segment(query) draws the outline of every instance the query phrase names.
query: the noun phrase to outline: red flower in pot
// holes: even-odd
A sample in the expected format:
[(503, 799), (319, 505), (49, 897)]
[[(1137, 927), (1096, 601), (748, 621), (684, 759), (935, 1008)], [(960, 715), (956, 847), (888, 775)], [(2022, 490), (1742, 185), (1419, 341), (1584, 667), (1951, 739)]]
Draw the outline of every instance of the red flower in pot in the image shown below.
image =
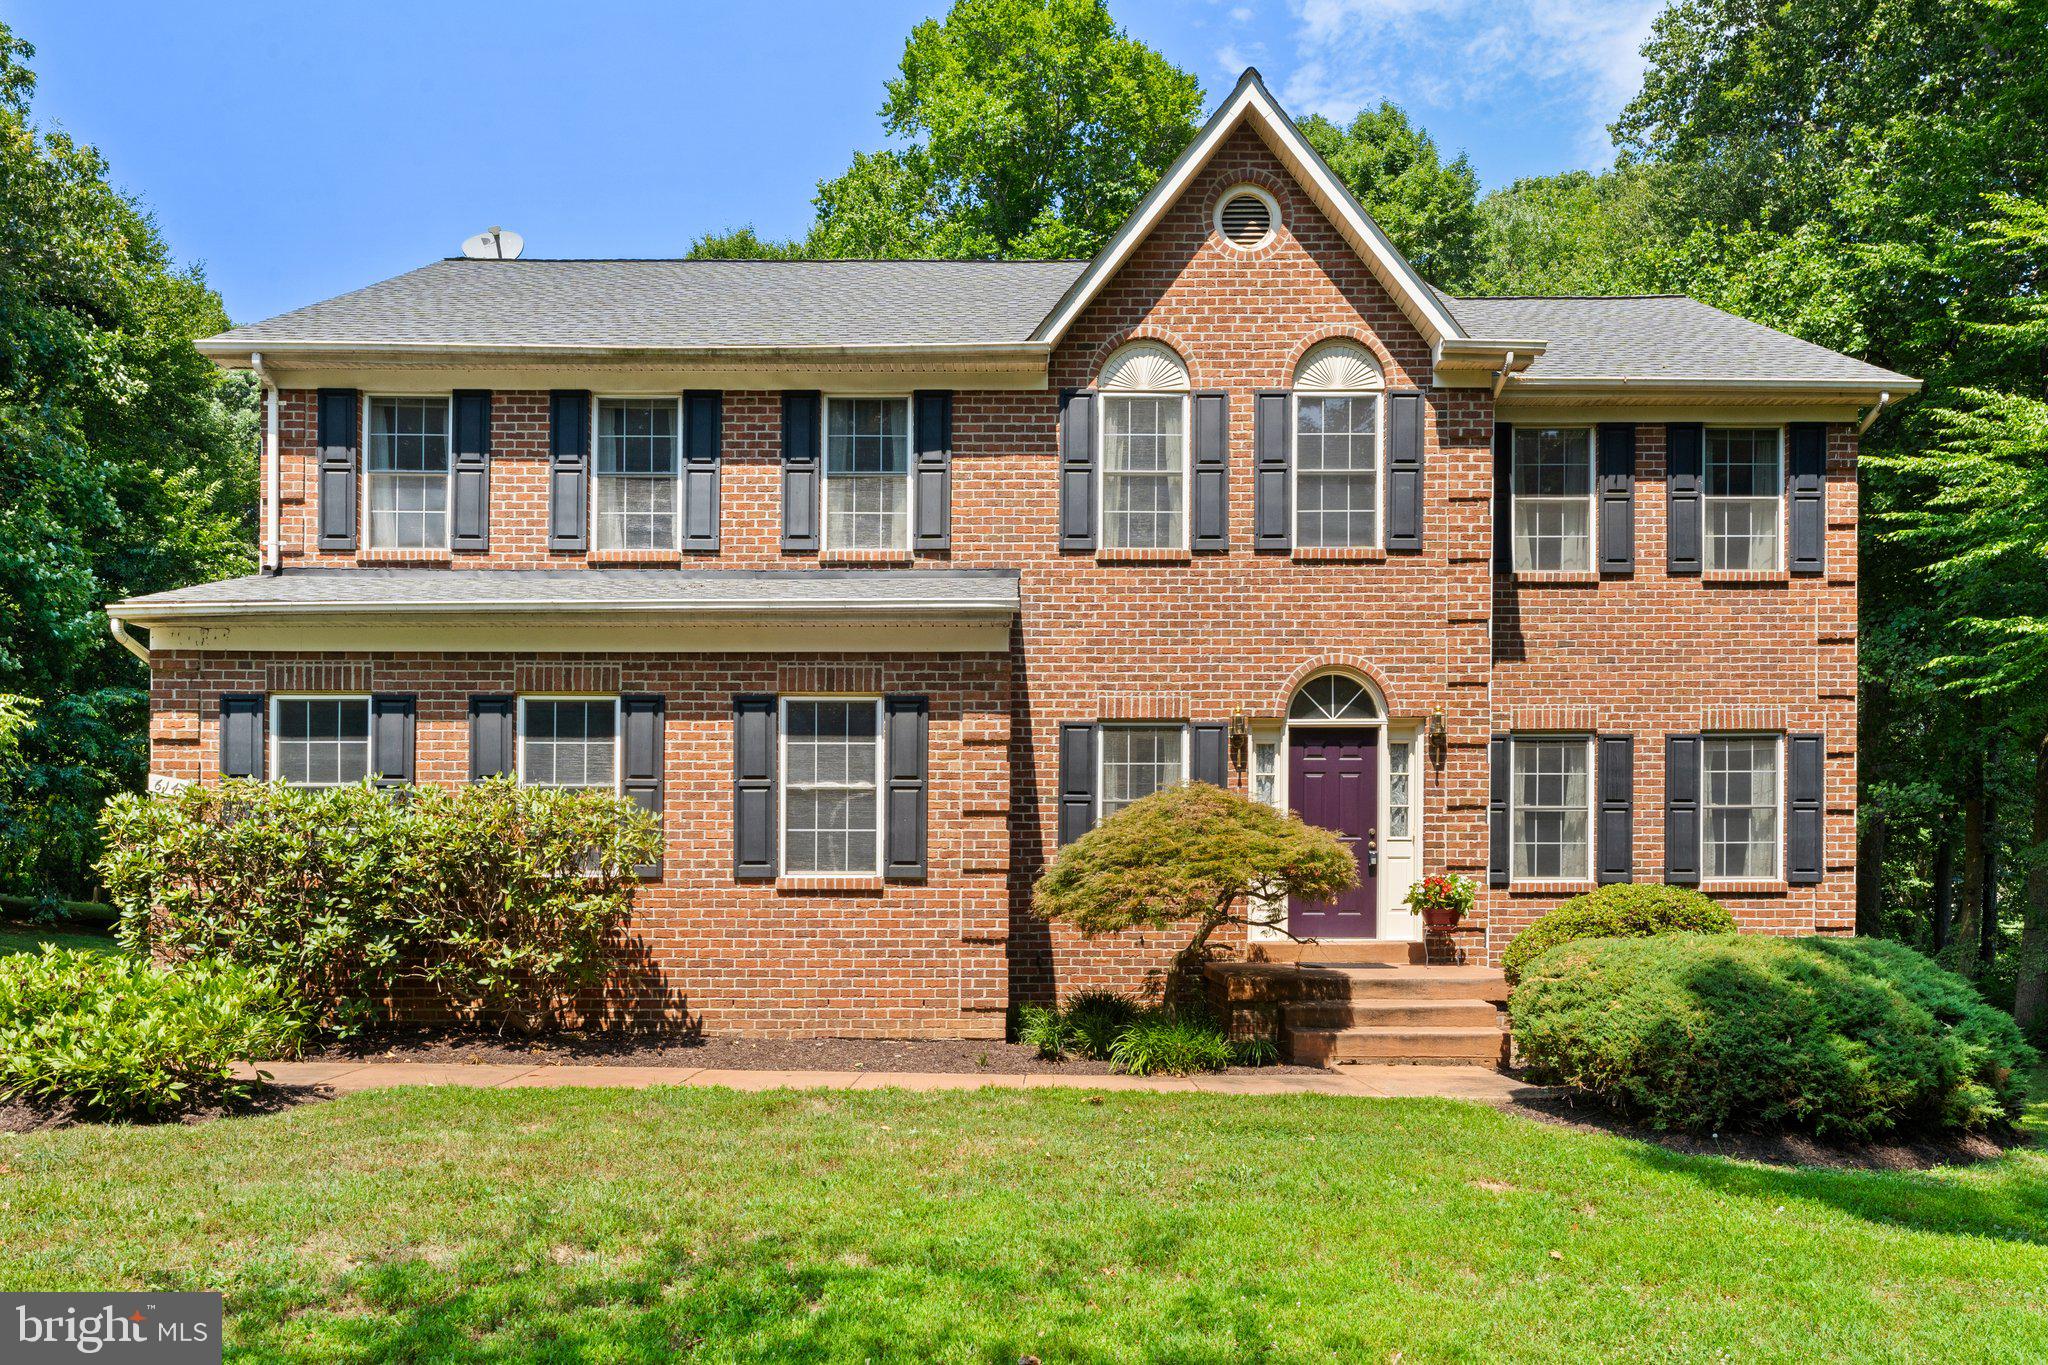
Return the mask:
[(1428, 876), (1412, 885), (1405, 899), (1406, 904), (1421, 915), (1428, 929), (1441, 932), (1450, 929), (1474, 906), (1476, 895), (1476, 885), (1466, 877), (1453, 874)]

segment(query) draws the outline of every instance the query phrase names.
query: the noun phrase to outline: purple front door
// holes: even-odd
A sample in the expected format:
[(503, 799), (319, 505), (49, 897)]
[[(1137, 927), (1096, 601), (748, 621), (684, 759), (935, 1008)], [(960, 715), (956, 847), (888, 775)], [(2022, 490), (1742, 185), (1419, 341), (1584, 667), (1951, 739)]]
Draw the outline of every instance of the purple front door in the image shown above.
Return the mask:
[(1378, 733), (1376, 729), (1296, 728), (1290, 732), (1289, 773), (1290, 806), (1306, 822), (1335, 832), (1352, 850), (1360, 869), (1359, 885), (1333, 902), (1321, 903), (1295, 899), (1290, 902), (1288, 928), (1297, 937), (1330, 939), (1375, 937), (1377, 933), (1377, 873), (1373, 851), (1377, 833)]

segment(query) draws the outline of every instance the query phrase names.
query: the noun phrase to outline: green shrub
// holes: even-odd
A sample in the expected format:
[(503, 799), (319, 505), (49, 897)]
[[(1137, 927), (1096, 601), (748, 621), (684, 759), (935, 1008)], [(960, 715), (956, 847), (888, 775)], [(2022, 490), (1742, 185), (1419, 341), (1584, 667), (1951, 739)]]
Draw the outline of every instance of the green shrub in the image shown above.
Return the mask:
[(1538, 1076), (1585, 1090), (1625, 1114), (1660, 1128), (1706, 1131), (1795, 1129), (1859, 1141), (1901, 1130), (1967, 1130), (2016, 1121), (2025, 1101), (2025, 1073), (2035, 1059), (2010, 1018), (1976, 998), (1966, 982), (1900, 945), (1863, 941), (1682, 934), (1648, 939), (1604, 939), (1568, 944), (1532, 963), (1509, 1003), (1516, 1045)]
[(1134, 1075), (1181, 1075), (1225, 1069), (1233, 1062), (1235, 1054), (1231, 1042), (1211, 1020), (1192, 1013), (1160, 1010), (1144, 1012), (1120, 1035), (1110, 1050), (1110, 1060), (1124, 1071)]
[(1071, 999), (1065, 1013), (1066, 1022), (1072, 1035), (1072, 1048), (1081, 1055), (1096, 1060), (1108, 1060), (1116, 1041), (1139, 1016), (1138, 1006), (1130, 997), (1108, 991), (1080, 992)]
[(1273, 1037), (1261, 1035), (1253, 1035), (1232, 1040), (1231, 1045), (1234, 1065), (1246, 1067), (1263, 1067), (1275, 1065), (1280, 1061), (1279, 1045)]
[(158, 1118), (203, 1104), (246, 1096), (259, 1082), (237, 1079), (234, 1064), (296, 1053), (303, 1035), (303, 1022), (271, 973), (198, 958), (171, 970), (128, 955), (47, 948), (0, 959), (0, 1096), (69, 1107), (83, 1116), (103, 1118)]
[(1019, 1008), (1017, 1017), (1016, 1042), (1034, 1048), (1042, 1059), (1054, 1061), (1064, 1060), (1074, 1049), (1075, 1037), (1066, 1017), (1058, 1008), (1026, 1003)]
[(1691, 887), (1620, 883), (1571, 898), (1544, 915), (1515, 937), (1504, 951), (1502, 966), (1509, 985), (1519, 982), (1529, 963), (1552, 949), (1569, 942), (1597, 938), (1638, 938), (1683, 932), (1718, 934), (1734, 932), (1737, 927), (1731, 915), (1720, 905)]
[(545, 1022), (600, 973), (630, 904), (633, 864), (654, 858), (660, 841), (651, 816), (609, 792), (551, 790), (495, 781), (449, 789), (422, 786), (394, 796), (366, 785), (319, 791), (256, 783), (190, 786), (174, 794), (117, 796), (103, 815), (106, 850), (98, 869), (122, 913), (121, 940), (133, 950), (172, 957), (215, 956), (268, 969), (307, 1006), (320, 1031), (344, 1037), (387, 1019), (400, 992), (422, 993), (440, 1012), (531, 1028)]

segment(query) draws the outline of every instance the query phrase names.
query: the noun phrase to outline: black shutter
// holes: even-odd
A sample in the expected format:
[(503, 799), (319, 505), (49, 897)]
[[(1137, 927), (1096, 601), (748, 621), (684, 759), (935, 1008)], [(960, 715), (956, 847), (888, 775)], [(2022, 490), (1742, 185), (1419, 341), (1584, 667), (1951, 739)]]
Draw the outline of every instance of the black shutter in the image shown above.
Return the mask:
[(720, 548), (722, 437), (722, 393), (718, 391), (689, 391), (683, 395), (682, 526), (682, 548), (687, 551), (714, 552)]
[(1287, 391), (1260, 391), (1254, 395), (1254, 438), (1255, 550), (1284, 551), (1292, 549), (1291, 463), (1292, 457), (1288, 418), (1291, 394)]
[(1665, 764), (1665, 882), (1671, 884), (1698, 885), (1701, 880), (1701, 819), (1700, 796), (1701, 738), (1696, 735), (1672, 735), (1666, 737)]
[(1387, 470), (1386, 549), (1393, 551), (1416, 551), (1422, 548), (1424, 470), (1423, 449), (1423, 396), (1416, 392), (1395, 392), (1387, 395)]
[(1827, 425), (1820, 423), (1793, 423), (1789, 429), (1788, 493), (1789, 497), (1788, 571), (1795, 575), (1818, 575), (1824, 571), (1826, 523), (1825, 492), (1827, 446)]
[(1229, 786), (1227, 751), (1227, 726), (1220, 723), (1199, 723), (1191, 726), (1190, 745), (1190, 776), (1193, 781), (1205, 783), (1228, 790)]
[(919, 551), (945, 551), (950, 549), (950, 512), (953, 412), (953, 394), (948, 391), (922, 391), (913, 396), (915, 441), (913, 505), (915, 518), (913, 549)]
[(1787, 816), (1785, 858), (1785, 879), (1789, 884), (1810, 885), (1822, 881), (1825, 863), (1824, 836), (1824, 738), (1817, 734), (1794, 734), (1786, 736)]
[(1504, 735), (1494, 735), (1489, 741), (1488, 862), (1488, 885), (1502, 888), (1510, 883), (1510, 843), (1511, 739)]
[(776, 756), (778, 736), (777, 699), (771, 695), (743, 695), (734, 697), (734, 870), (736, 878), (750, 880), (773, 879), (777, 874), (776, 801)]
[(1061, 551), (1092, 551), (1096, 548), (1095, 499), (1097, 432), (1095, 391), (1083, 389), (1061, 392), (1059, 492), (1060, 547)]
[[(620, 696), (621, 764), (621, 794), (655, 816), (658, 830), (664, 826), (664, 740), (665, 698), (659, 694), (627, 694)], [(653, 861), (636, 865), (632, 870), (637, 877), (656, 878), (662, 873), (662, 858), (659, 850)]]
[(321, 550), (353, 551), (357, 546), (357, 524), (360, 403), (356, 389), (320, 389), (317, 396), (317, 431), (318, 545)]
[(380, 694), (370, 698), (371, 774), (374, 784), (381, 788), (403, 788), (416, 782), (416, 698), (412, 695)]
[(1192, 395), (1193, 419), (1192, 549), (1197, 552), (1226, 552), (1228, 548), (1228, 395), (1222, 392), (1197, 392)]
[(1636, 463), (1636, 425), (1629, 423), (1606, 423), (1597, 428), (1598, 455), (1597, 490), (1599, 569), (1602, 574), (1627, 575), (1634, 572), (1634, 490)]
[(1601, 885), (1633, 881), (1633, 737), (1629, 735), (1601, 735), (1596, 739), (1597, 771), (1597, 880)]
[(454, 550), (483, 551), (489, 547), (489, 484), (491, 449), (492, 399), (491, 391), (459, 390), (453, 394), (453, 436), (450, 546)]
[(885, 849), (884, 872), (887, 878), (920, 880), (927, 876), (928, 819), (928, 769), (929, 705), (926, 697), (893, 695), (883, 699), (886, 723), (884, 746), (886, 761)]
[(822, 395), (815, 391), (785, 391), (782, 397), (782, 522), (781, 547), (784, 551), (817, 552), (820, 548), (821, 456)]
[(583, 391), (552, 391), (550, 396), (549, 549), (575, 551), (588, 548), (588, 504), (590, 471), (591, 395)]
[(220, 775), (224, 778), (241, 778), (261, 780), (265, 774), (264, 716), (265, 700), (262, 694), (231, 694), (220, 697), (219, 750)]
[(1095, 801), (1097, 726), (1084, 722), (1062, 724), (1060, 728), (1058, 842), (1062, 847), (1083, 836), (1094, 827)]
[(1513, 574), (1513, 563), (1512, 490), (1514, 428), (1510, 424), (1496, 423), (1494, 430), (1493, 453), (1493, 569), (1496, 574)]
[(1700, 424), (1669, 424), (1666, 429), (1667, 473), (1667, 571), (1674, 575), (1697, 575), (1703, 571), (1703, 510), (1702, 500), (1704, 427)]
[(470, 738), (469, 747), (469, 778), (474, 782), (496, 777), (515, 776), (516, 766), (515, 697), (508, 695), (472, 695), (468, 704)]

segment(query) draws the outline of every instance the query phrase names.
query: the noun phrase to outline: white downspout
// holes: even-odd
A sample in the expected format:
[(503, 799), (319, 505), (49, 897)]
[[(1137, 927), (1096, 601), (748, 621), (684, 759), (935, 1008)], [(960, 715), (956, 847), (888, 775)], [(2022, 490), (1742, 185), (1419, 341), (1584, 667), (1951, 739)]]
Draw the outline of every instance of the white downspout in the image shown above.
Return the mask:
[(129, 630), (125, 622), (116, 617), (108, 616), (110, 631), (114, 639), (125, 649), (144, 663), (147, 668), (151, 662), (151, 656), (147, 645), (137, 639)]
[(265, 456), (265, 527), (262, 551), (262, 567), (266, 573), (281, 573), (281, 507), (278, 392), (273, 379), (264, 366), (261, 352), (251, 352), (251, 368), (264, 389), (266, 404)]
[(1890, 391), (1881, 391), (1877, 402), (1859, 422), (1857, 432), (1859, 438), (1867, 432), (1889, 404), (1891, 397)]
[(1511, 350), (1505, 353), (1502, 368), (1494, 372), (1492, 388), (1492, 398), (1498, 400), (1510, 375), (1515, 359), (1515, 352)]

